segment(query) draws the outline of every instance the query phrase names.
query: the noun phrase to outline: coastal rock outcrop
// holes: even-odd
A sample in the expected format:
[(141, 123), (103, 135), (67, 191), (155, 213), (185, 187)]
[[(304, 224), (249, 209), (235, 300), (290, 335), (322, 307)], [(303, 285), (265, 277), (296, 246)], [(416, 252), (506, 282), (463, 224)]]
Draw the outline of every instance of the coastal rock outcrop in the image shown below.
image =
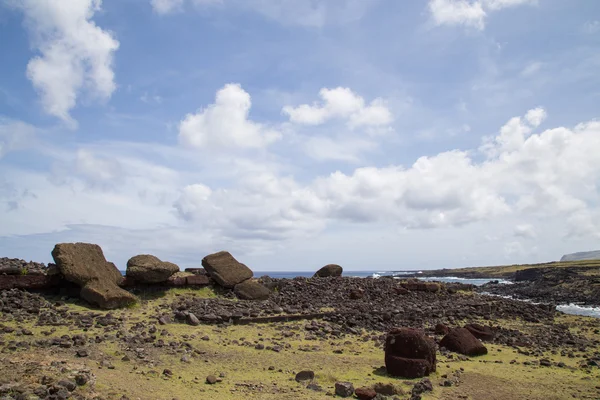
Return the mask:
[(243, 282), (253, 277), (253, 271), (245, 265), (239, 262), (227, 251), (221, 251), (216, 253), (205, 256), (202, 260), (202, 264), (209, 276), (215, 280), (220, 285), (226, 288), (233, 288), (238, 284)]
[(82, 288), (80, 294), (82, 298), (91, 303), (109, 309), (127, 306), (136, 302), (138, 298), (117, 286), (122, 283), (123, 277), (114, 264), (106, 261), (101, 248), (97, 244), (81, 243), (62, 243), (56, 245), (52, 251), (53, 258), (58, 268), (65, 279), (76, 284)]
[(452, 351), (469, 356), (478, 356), (487, 354), (487, 348), (466, 328), (454, 328), (445, 336), (444, 336), (440, 342), (440, 346)]
[(342, 275), (343, 269), (342, 267), (336, 264), (328, 264), (321, 268), (315, 273), (313, 277), (338, 277)]
[(419, 330), (411, 328), (394, 328), (387, 334), (385, 344), (385, 363), (387, 371), (390, 375), (407, 378), (416, 378), (423, 377), (428, 375), (436, 370), (436, 350), (434, 341)]
[(153, 255), (144, 254), (140, 255), (136, 255), (128, 260), (126, 274), (127, 278), (130, 278), (137, 282), (144, 283), (159, 283), (164, 282), (172, 275), (179, 271), (179, 267), (175, 264), (163, 261)]

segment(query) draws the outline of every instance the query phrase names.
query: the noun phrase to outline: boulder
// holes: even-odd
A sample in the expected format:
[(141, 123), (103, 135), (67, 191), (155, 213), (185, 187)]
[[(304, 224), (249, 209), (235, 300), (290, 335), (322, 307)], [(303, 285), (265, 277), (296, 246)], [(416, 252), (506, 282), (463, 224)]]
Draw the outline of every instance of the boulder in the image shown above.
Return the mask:
[(385, 345), (385, 361), (387, 371), (390, 375), (407, 378), (413, 378), (422, 377), (428, 375), (436, 370), (436, 350), (434, 341), (419, 330), (410, 328), (396, 328), (387, 333)]
[(62, 243), (56, 245), (52, 251), (52, 255), (55, 263), (66, 280), (70, 281), (82, 287), (92, 280), (98, 280), (104, 282), (111, 282), (118, 286), (123, 280), (123, 276), (113, 263), (107, 262), (100, 247), (96, 244), (80, 243)]
[(258, 282), (251, 280), (247, 280), (243, 282), (238, 284), (234, 288), (234, 292), (240, 299), (247, 300), (265, 300), (269, 298), (271, 291), (265, 286)]
[(179, 271), (179, 267), (175, 264), (169, 262), (165, 262), (152, 255), (143, 254), (141, 255), (137, 255), (129, 259), (127, 263), (126, 276), (140, 283), (158, 283), (165, 282), (170, 276)]
[(447, 326), (441, 323), (437, 323), (435, 327), (435, 334), (442, 335), (443, 335), (447, 334), (450, 330), (451, 329)]
[(452, 351), (469, 356), (475, 356), (487, 354), (487, 349), (467, 328), (455, 328), (449, 332), (446, 336), (444, 336), (440, 342), (440, 346)]
[(391, 383), (385, 383), (379, 382), (374, 385), (373, 386), (373, 390), (377, 393), (386, 396), (388, 396), (403, 395), (404, 393), (403, 389), (399, 386), (395, 385)]
[(316, 272), (313, 277), (339, 277), (341, 276), (343, 271), (342, 267), (336, 264), (328, 264), (323, 267)]
[(237, 261), (229, 252), (223, 251), (206, 256), (202, 260), (202, 265), (210, 276), (220, 285), (227, 288), (232, 288), (236, 285), (245, 281), (253, 277), (253, 272), (245, 265)]
[(484, 326), (476, 323), (472, 323), (463, 326), (468, 330), (477, 338), (484, 341), (490, 341), (494, 339), (495, 333), (493, 329), (488, 326)]
[(335, 385), (335, 393), (337, 396), (344, 397), (349, 397), (353, 395), (354, 393), (354, 388), (351, 382), (336, 382)]
[(295, 377), (295, 380), (298, 382), (313, 380), (315, 375), (314, 376), (314, 371), (310, 370), (305, 370), (298, 372)]
[(99, 245), (84, 243), (62, 243), (56, 245), (52, 251), (53, 258), (60, 272), (65, 279), (81, 287), (80, 295), (83, 299), (104, 309), (112, 309), (131, 305), (137, 301), (137, 297), (117, 286), (125, 280), (114, 264), (106, 261)]
[(126, 307), (136, 303), (137, 302), (137, 298), (126, 290), (122, 289), (115, 284), (109, 281), (92, 280), (85, 285), (81, 290), (80, 295), (83, 299), (104, 309), (112, 309)]
[(401, 283), (402, 287), (410, 291), (429, 292), (435, 293), (440, 291), (441, 287), (440, 283), (431, 282), (427, 282), (416, 279), (410, 279), (405, 282)]
[(360, 400), (370, 400), (374, 399), (377, 395), (377, 393), (374, 389), (366, 387), (359, 387), (361, 388), (356, 388), (355, 393), (356, 397)]

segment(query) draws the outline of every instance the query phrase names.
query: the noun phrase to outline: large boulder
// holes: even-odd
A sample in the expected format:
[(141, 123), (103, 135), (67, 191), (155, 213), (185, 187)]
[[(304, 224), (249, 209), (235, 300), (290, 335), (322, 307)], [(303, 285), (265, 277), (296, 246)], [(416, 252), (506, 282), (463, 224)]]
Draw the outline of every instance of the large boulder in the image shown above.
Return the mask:
[(342, 275), (343, 269), (342, 267), (336, 264), (328, 264), (323, 267), (317, 271), (314, 275), (314, 277), (338, 277)]
[(449, 332), (446, 336), (444, 336), (440, 342), (440, 346), (452, 351), (469, 356), (487, 355), (487, 349), (467, 328), (455, 328)]
[(208, 255), (202, 259), (202, 265), (210, 276), (220, 285), (227, 288), (232, 288), (236, 285), (245, 281), (253, 277), (253, 272), (245, 265), (239, 262), (227, 251), (223, 251)]
[(96, 244), (82, 243), (62, 243), (56, 245), (52, 251), (52, 255), (55, 263), (66, 280), (70, 281), (82, 287), (92, 280), (98, 280), (104, 282), (111, 282), (118, 286), (124, 279), (121, 273), (112, 262), (107, 262), (100, 247)]
[(165, 282), (170, 276), (179, 271), (179, 267), (175, 264), (168, 262), (162, 261), (158, 258), (152, 255), (142, 254), (144, 255), (137, 255), (129, 259), (127, 263), (126, 276), (140, 283), (158, 283)]
[(463, 326), (468, 330), (478, 339), (485, 341), (491, 341), (494, 339), (495, 333), (493, 329), (489, 326), (486, 326), (475, 323), (471, 323)]
[(99, 245), (85, 243), (63, 243), (55, 245), (51, 253), (58, 268), (65, 279), (81, 287), (80, 297), (102, 308), (109, 309), (127, 306), (136, 302), (137, 298), (130, 293), (117, 286), (122, 283), (124, 278), (114, 264), (106, 260)]
[(252, 280), (247, 280), (243, 282), (238, 284), (234, 288), (234, 292), (238, 298), (245, 300), (267, 300), (272, 292), (269, 289), (260, 283)]
[(396, 328), (387, 333), (385, 345), (385, 362), (387, 371), (390, 375), (407, 378), (416, 378), (428, 375), (436, 370), (436, 350), (434, 341), (419, 330), (410, 328)]
[(115, 309), (129, 306), (136, 303), (137, 299), (134, 295), (110, 282), (96, 280), (92, 280), (81, 289), (80, 295), (83, 299), (104, 309)]

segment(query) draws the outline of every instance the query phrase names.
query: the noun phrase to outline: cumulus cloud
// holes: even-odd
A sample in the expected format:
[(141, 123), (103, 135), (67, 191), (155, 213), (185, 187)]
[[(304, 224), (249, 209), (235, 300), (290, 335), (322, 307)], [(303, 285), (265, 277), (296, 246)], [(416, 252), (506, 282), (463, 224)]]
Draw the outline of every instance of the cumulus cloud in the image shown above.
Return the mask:
[(97, 99), (104, 100), (109, 99), (116, 88), (112, 66), (114, 52), (119, 48), (119, 43), (110, 32), (104, 30), (96, 25), (92, 18), (101, 7), (101, 0), (62, 1), (50, 1), (25, 0), (8, 2), (23, 11), (25, 18), (25, 24), (30, 34), (32, 43), (39, 54), (29, 61), (27, 68), (27, 76), (41, 95), (41, 105), (47, 113), (61, 119), (71, 126), (75, 126), (76, 122), (69, 113), (76, 105), (79, 96), (84, 92)]
[(391, 112), (383, 99), (379, 98), (374, 99), (370, 104), (366, 104), (365, 100), (348, 88), (338, 87), (333, 89), (324, 88), (320, 90), (319, 95), (322, 99), (321, 103), (303, 104), (296, 107), (290, 106), (285, 106), (282, 111), (294, 123), (308, 125), (319, 125), (335, 118), (345, 120), (350, 128), (365, 127), (377, 127), (389, 125), (393, 120)]
[(535, 229), (533, 225), (529, 224), (518, 224), (514, 229), (514, 236), (533, 239), (534, 238), (536, 238), (537, 234)]
[(246, 148), (262, 148), (281, 138), (281, 133), (264, 125), (248, 119), (251, 106), (251, 96), (238, 84), (227, 84), (217, 92), (215, 102), (194, 114), (189, 114), (179, 123), (179, 142), (185, 146), (196, 148), (229, 148), (233, 147)]
[(0, 160), (9, 152), (27, 148), (35, 140), (36, 128), (24, 122), (0, 117)]
[(480, 30), (484, 29), (486, 19), (490, 13), (506, 8), (529, 4), (535, 4), (538, 0), (430, 0), (428, 4), (429, 11), (433, 20), (436, 25), (446, 25), (455, 26), (460, 25), (475, 28)]
[[(407, 228), (430, 228), (459, 226), (479, 221), (488, 221), (504, 216), (530, 215), (534, 217), (563, 216), (580, 233), (584, 226), (580, 223), (600, 199), (595, 188), (600, 175), (600, 166), (596, 160), (600, 145), (600, 123), (594, 122), (578, 125), (573, 129), (559, 128), (533, 133), (546, 114), (542, 108), (530, 110), (524, 117), (513, 117), (476, 152), (455, 150), (417, 159), (411, 166), (368, 167), (358, 168), (351, 173), (335, 172), (327, 176), (319, 177), (309, 184), (301, 185), (291, 178), (280, 178), (275, 173), (256, 183), (251, 196), (247, 192), (213, 189), (209, 196), (203, 196), (201, 210), (212, 210), (207, 204), (225, 208), (222, 215), (226, 216), (237, 215), (235, 224), (230, 218), (222, 225), (275, 227), (285, 226), (291, 230), (303, 230), (301, 220), (314, 229), (315, 221), (388, 222)], [(586, 224), (588, 234), (597, 234), (600, 230), (592, 224)], [(249, 208), (238, 203), (240, 199), (252, 202), (253, 206)], [(522, 234), (530, 234), (526, 228), (516, 230)], [(293, 225), (285, 216), (295, 215)], [(180, 215), (190, 218), (179, 205)], [(182, 198), (193, 202), (193, 198), (184, 194)], [(248, 212), (245, 216), (239, 215), (244, 209)], [(253, 185), (250, 178), (244, 184)]]

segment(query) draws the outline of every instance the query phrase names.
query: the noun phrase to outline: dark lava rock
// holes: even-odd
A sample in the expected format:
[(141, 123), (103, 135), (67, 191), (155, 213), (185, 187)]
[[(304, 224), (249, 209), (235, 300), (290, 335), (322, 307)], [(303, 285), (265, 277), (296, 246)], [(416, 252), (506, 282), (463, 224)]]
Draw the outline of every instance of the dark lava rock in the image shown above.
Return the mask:
[(202, 259), (202, 265), (210, 276), (220, 285), (227, 288), (232, 288), (236, 285), (253, 277), (253, 272), (245, 265), (237, 261), (229, 252), (223, 251), (207, 256)]
[(463, 326), (468, 330), (477, 338), (481, 340), (489, 341), (493, 340), (495, 335), (493, 329), (488, 326), (484, 326), (476, 323), (472, 323)]
[(435, 325), (435, 333), (440, 335), (444, 335), (448, 333), (450, 329), (449, 327), (443, 324), (439, 323)]
[(314, 372), (310, 370), (305, 370), (298, 372), (295, 377), (295, 380), (298, 382), (309, 380), (313, 380), (314, 378)]
[(179, 267), (175, 264), (169, 262), (165, 262), (154, 256), (145, 254), (143, 255), (137, 255), (129, 259), (127, 263), (126, 276), (137, 282), (144, 283), (158, 283), (166, 281), (170, 276), (179, 271)]
[(467, 328), (455, 328), (448, 333), (440, 342), (440, 346), (452, 351), (469, 356), (475, 356), (487, 354), (487, 349)]
[(240, 299), (247, 300), (265, 300), (269, 298), (271, 291), (266, 287), (260, 283), (249, 279), (234, 286), (234, 292)]
[(314, 275), (314, 277), (338, 277), (342, 275), (343, 269), (342, 267), (336, 264), (328, 264), (323, 267), (317, 271)]
[(187, 321), (189, 325), (196, 326), (200, 324), (200, 322), (196, 315), (192, 313), (189, 313), (187, 317)]
[(349, 397), (353, 395), (354, 393), (354, 388), (351, 382), (336, 382), (335, 385), (335, 393), (337, 396), (344, 397)]
[(385, 344), (385, 358), (386, 368), (389, 374), (395, 376), (409, 378), (416, 378), (428, 375), (436, 370), (436, 350), (434, 341), (425, 335), (422, 331), (410, 328), (395, 328), (388, 333)]

